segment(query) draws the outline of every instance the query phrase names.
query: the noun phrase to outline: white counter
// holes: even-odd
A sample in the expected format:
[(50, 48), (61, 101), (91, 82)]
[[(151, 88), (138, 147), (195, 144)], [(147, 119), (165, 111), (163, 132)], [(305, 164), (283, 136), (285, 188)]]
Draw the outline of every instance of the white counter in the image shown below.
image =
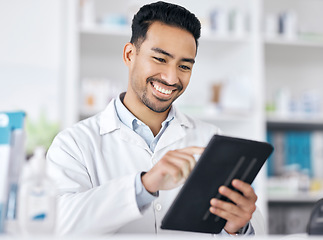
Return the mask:
[[(36, 240), (40, 239), (57, 240), (100, 240), (104, 239), (107, 240), (149, 240), (153, 239), (164, 240), (187, 240), (208, 239), (212, 239), (216, 238), (209, 235), (199, 235), (201, 236), (194, 235), (190, 236), (186, 235), (183, 236), (179, 235), (166, 234), (160, 235), (152, 235), (148, 234), (144, 235), (134, 234), (128, 234), (126, 235), (114, 235), (96, 236), (90, 235), (92, 236), (67, 236), (63, 237), (47, 236), (30, 236), (8, 235), (0, 235), (0, 240)], [(248, 236), (244, 237), (239, 235), (238, 239), (266, 240), (290, 240), (313, 239), (323, 239), (323, 235), (321, 236), (309, 236), (306, 234), (292, 234), (294, 235), (278, 236), (279, 235)], [(231, 239), (234, 237), (224, 237), (222, 236), (218, 239)]]

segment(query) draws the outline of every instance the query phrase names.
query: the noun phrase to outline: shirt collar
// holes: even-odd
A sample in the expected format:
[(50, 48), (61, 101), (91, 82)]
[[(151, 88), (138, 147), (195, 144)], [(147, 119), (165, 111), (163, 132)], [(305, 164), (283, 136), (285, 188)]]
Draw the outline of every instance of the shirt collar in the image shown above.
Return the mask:
[[(113, 99), (108, 105), (104, 111), (100, 114), (100, 134), (102, 135), (113, 131), (120, 128), (120, 122), (122, 122), (119, 117), (117, 111), (117, 101), (120, 101), (121, 105), (120, 106), (124, 108), (127, 112), (132, 113), (124, 106), (119, 97), (116, 98), (118, 99)], [(174, 123), (178, 123), (182, 126), (184, 126), (188, 128), (192, 128), (193, 126), (191, 119), (184, 114), (177, 110), (175, 106), (173, 104), (172, 107), (168, 115), (168, 116), (164, 122), (168, 121), (174, 118)], [(131, 130), (132, 128), (132, 119), (130, 125)], [(120, 97), (122, 97), (122, 94), (120, 94)]]
[[(133, 130), (140, 125), (145, 125), (144, 123), (137, 118), (126, 108), (122, 102), (122, 100), (124, 97), (125, 93), (121, 93), (117, 98), (115, 102), (115, 106), (117, 114), (121, 122), (125, 124), (125, 125)], [(162, 126), (163, 128), (165, 124), (166, 124), (173, 120), (175, 116), (175, 111), (172, 106), (167, 117), (165, 121), (163, 121)]]
[(133, 129), (133, 122), (136, 118), (124, 105), (121, 100), (122, 99), (124, 98), (125, 93), (121, 93), (116, 99), (115, 104), (115, 108), (118, 116), (121, 122), (127, 126), (128, 127), (132, 129)]

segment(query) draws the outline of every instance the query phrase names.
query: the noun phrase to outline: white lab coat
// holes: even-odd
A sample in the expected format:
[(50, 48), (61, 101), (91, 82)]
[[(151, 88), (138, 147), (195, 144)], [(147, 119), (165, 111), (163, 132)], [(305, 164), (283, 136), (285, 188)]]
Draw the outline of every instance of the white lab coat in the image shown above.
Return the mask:
[[(141, 213), (137, 206), (135, 195), (135, 177), (138, 172), (147, 171), (168, 151), (189, 146), (206, 146), (213, 134), (219, 133), (218, 127), (196, 120), (194, 120), (175, 110), (175, 117), (159, 140), (154, 153), (150, 150), (145, 141), (136, 133), (122, 123), (116, 113), (114, 101), (113, 99), (105, 110), (101, 113), (82, 121), (58, 134), (51, 145), (47, 155), (49, 173), (57, 185), (60, 193), (57, 210), (57, 234), (96, 234), (119, 233), (160, 233), (161, 220), (178, 192), (179, 188), (168, 191), (160, 191), (159, 196), (150, 206)], [(253, 230), (258, 231), (255, 224)]]

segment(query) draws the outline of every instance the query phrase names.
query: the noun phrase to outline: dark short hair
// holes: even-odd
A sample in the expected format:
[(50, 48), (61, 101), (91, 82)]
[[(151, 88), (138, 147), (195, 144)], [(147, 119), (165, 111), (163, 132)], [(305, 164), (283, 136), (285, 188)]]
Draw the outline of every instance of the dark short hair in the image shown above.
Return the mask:
[(178, 27), (185, 30), (189, 32), (193, 35), (196, 45), (196, 49), (198, 46), (198, 40), (200, 36), (201, 26), (200, 22), (196, 16), (185, 8), (181, 6), (169, 3), (159, 1), (154, 3), (153, 3), (142, 6), (139, 10), (134, 16), (132, 23), (132, 34), (130, 42), (139, 48), (142, 43), (145, 39), (148, 30), (150, 25), (154, 22), (158, 21), (167, 25)]

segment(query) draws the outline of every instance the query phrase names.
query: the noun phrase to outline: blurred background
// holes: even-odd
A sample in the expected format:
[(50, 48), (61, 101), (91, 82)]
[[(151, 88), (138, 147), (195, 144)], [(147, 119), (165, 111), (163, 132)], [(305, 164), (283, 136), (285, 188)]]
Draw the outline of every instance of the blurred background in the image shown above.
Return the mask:
[[(267, 222), (269, 234), (287, 234), (305, 232), (311, 209), (316, 201), (323, 197), (323, 111), (322, 106), (323, 82), (323, 0), (179, 0), (170, 2), (180, 4), (195, 13), (202, 23), (202, 35), (189, 88), (175, 104), (185, 112), (219, 126), (225, 134), (235, 136), (272, 142), (275, 152), (257, 178), (254, 186), (259, 197), (258, 204)], [(142, 5), (152, 1), (130, 0), (0, 0), (0, 111), (10, 111), (23, 110), (27, 115), (25, 127), (27, 133), (26, 154), (32, 154), (35, 147), (41, 145), (48, 148), (54, 136), (61, 130), (104, 109), (108, 102), (126, 88), (128, 79), (127, 69), (122, 60), (123, 45), (130, 40), (130, 26), (133, 15)]]

